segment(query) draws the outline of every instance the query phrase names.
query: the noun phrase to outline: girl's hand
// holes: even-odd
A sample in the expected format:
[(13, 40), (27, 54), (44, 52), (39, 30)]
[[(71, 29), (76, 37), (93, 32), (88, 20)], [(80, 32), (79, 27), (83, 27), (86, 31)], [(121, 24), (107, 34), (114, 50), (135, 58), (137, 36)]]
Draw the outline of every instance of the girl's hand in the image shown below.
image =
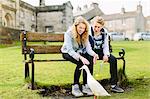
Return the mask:
[(83, 64), (89, 65), (90, 63), (87, 59), (81, 56), (80, 55), (80, 60), (81, 60)]
[(99, 57), (96, 53), (93, 58), (93, 64), (96, 64), (97, 59), (99, 59)]

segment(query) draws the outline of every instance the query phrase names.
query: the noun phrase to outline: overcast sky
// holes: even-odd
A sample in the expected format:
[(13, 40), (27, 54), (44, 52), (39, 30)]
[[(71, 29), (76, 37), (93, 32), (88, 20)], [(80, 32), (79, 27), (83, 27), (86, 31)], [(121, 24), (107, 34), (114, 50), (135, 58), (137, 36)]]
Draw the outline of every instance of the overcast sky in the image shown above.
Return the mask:
[[(143, 12), (144, 16), (150, 16), (150, 0), (45, 0), (47, 6), (48, 5), (58, 5), (63, 3), (67, 1), (71, 1), (72, 6), (73, 4), (74, 10), (72, 11), (76, 11), (75, 10), (79, 5), (82, 9), (83, 6), (87, 4), (89, 6), (92, 2), (96, 2), (99, 3), (99, 6), (102, 11), (106, 14), (118, 13), (120, 12), (122, 7), (124, 7), (126, 11), (135, 11), (137, 6), (139, 3), (140, 2), (143, 7)], [(32, 5), (37, 6), (39, 5), (39, 0), (21, 0), (29, 3)]]

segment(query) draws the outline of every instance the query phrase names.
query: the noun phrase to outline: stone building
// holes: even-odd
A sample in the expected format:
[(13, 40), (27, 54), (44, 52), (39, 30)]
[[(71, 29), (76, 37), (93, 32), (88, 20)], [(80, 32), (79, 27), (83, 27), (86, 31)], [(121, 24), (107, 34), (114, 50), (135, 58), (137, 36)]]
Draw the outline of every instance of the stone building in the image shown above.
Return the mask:
[(36, 7), (29, 4), (20, 0), (0, 0), (0, 26), (2, 26), (17, 29), (23, 29), (29, 31), (47, 32), (59, 32), (66, 31), (67, 27), (69, 27), (73, 22), (73, 14), (72, 12), (73, 8), (70, 2), (63, 3), (62, 5), (58, 5), (48, 6), (45, 5), (45, 0), (40, 0), (40, 4), (39, 7)]
[(62, 32), (66, 31), (68, 27), (72, 25), (73, 21), (73, 11), (72, 13), (73, 8), (70, 2), (66, 2), (68, 3), (64, 3), (61, 5), (59, 5), (55, 6), (57, 5), (51, 6), (44, 6), (42, 2), (42, 5), (39, 7), (37, 7), (37, 30), (40, 32), (44, 32), (42, 31), (49, 32)]
[(74, 14), (74, 18), (79, 17), (77, 16), (82, 16), (87, 20), (89, 21), (94, 17), (98, 15), (104, 15), (104, 13), (100, 10), (102, 9), (99, 9), (98, 5), (99, 7), (98, 3), (93, 3), (89, 6), (91, 7), (89, 7), (86, 5), (85, 4), (83, 8), (79, 7), (78, 7), (76, 12), (74, 12), (73, 16)]
[(150, 16), (149, 16), (147, 17), (146, 18), (146, 29), (145, 27), (146, 31), (149, 31), (150, 33)]
[(85, 4), (83, 8), (79, 7), (78, 7), (76, 12), (74, 13), (72, 12), (73, 8), (70, 2), (71, 1), (66, 2), (61, 5), (55, 5), (49, 6), (45, 5), (45, 0), (39, 0), (39, 6), (36, 7), (29, 4), (20, 0), (0, 0), (0, 26), (5, 27), (7, 27), (15, 29), (20, 29), (18, 30), (24, 29), (28, 31), (47, 32), (62, 32), (66, 31), (69, 26), (73, 23), (73, 19), (77, 17), (78, 16), (82, 16), (86, 18), (89, 22), (94, 17), (98, 15), (103, 17), (104, 18), (106, 22), (106, 26), (109, 30), (110, 31), (123, 32), (127, 37), (131, 39), (134, 33), (142, 31), (150, 31), (150, 16), (146, 17), (143, 16), (141, 3), (137, 5), (137, 10), (128, 12), (127, 13), (123, 7), (120, 12), (121, 13), (116, 13), (107, 15), (100, 9), (98, 3), (92, 3), (89, 7)]
[(36, 17), (36, 8), (29, 4), (22, 1), (20, 1), (19, 4), (19, 9), (16, 10), (19, 10), (19, 13), (17, 13), (17, 17), (18, 17), (16, 20), (18, 30), (19, 29), (21, 29), (29, 31), (36, 31), (36, 24), (37, 26)]
[(36, 23), (35, 19), (36, 19), (35, 15), (36, 11), (36, 8), (22, 1), (18, 0), (1, 0), (0, 5), (0, 23), (1, 23), (0, 25), (6, 27), (17, 29), (26, 29), (28, 31), (35, 30)]
[(137, 5), (137, 10), (135, 11), (127, 12), (126, 13), (125, 8), (122, 8), (120, 13), (117, 13), (109, 15), (102, 15), (102, 16), (106, 21), (106, 26), (109, 30), (110, 31), (115, 31), (124, 33), (126, 37), (130, 38), (128, 39), (132, 39), (132, 38), (134, 34), (135, 33), (143, 31), (145, 31), (145, 19), (142, 12), (142, 7), (141, 5)]
[(17, 8), (16, 3), (12, 0), (0, 0), (0, 24), (1, 26), (12, 27), (16, 27), (16, 18)]
[[(80, 15), (84, 17), (90, 22), (90, 21), (94, 16), (98, 15), (104, 18), (105, 19), (105, 23), (106, 29), (107, 27), (110, 32), (121, 32), (125, 34), (125, 36), (129, 38), (129, 39), (133, 39), (132, 38), (134, 34), (135, 33), (143, 31), (150, 31), (150, 17), (146, 17), (146, 18), (144, 17), (142, 12), (142, 8), (141, 4), (137, 5), (137, 10), (135, 11), (126, 12), (125, 9), (126, 8), (121, 8), (121, 9), (120, 13), (116, 13), (107, 15), (102, 12), (98, 6), (98, 4), (96, 3), (91, 4), (96, 6), (91, 6), (88, 8), (84, 9), (84, 6), (83, 9), (79, 8), (77, 10), (75, 14), (74, 12), (74, 17), (80, 16)], [(92, 13), (93, 12), (95, 13)], [(76, 14), (77, 13), (79, 14)]]

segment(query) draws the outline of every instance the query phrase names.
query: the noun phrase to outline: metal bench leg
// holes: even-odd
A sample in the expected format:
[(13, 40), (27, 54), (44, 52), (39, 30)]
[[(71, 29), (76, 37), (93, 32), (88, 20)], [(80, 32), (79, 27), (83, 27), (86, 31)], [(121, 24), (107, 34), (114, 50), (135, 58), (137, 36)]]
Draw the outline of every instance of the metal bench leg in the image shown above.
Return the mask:
[(123, 61), (123, 73), (125, 76), (125, 65), (126, 63), (124, 58), (122, 59)]
[(25, 80), (28, 76), (29, 78), (29, 63), (26, 62), (25, 65)]
[(31, 82), (32, 90), (34, 90), (34, 62), (32, 60), (32, 78)]

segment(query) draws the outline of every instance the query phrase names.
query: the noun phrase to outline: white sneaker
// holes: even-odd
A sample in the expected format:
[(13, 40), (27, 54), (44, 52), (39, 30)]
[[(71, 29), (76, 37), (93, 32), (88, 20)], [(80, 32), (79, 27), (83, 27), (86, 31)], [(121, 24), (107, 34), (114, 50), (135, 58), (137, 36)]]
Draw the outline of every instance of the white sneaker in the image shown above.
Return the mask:
[(87, 84), (83, 85), (82, 86), (82, 92), (88, 95), (93, 95), (93, 93)]
[(116, 85), (115, 86), (111, 86), (111, 91), (114, 92), (119, 93), (123, 93), (125, 91), (123, 89)]
[(84, 96), (82, 95), (84, 94), (80, 91), (79, 86), (78, 84), (74, 84), (76, 85), (72, 85), (72, 94), (76, 97)]

